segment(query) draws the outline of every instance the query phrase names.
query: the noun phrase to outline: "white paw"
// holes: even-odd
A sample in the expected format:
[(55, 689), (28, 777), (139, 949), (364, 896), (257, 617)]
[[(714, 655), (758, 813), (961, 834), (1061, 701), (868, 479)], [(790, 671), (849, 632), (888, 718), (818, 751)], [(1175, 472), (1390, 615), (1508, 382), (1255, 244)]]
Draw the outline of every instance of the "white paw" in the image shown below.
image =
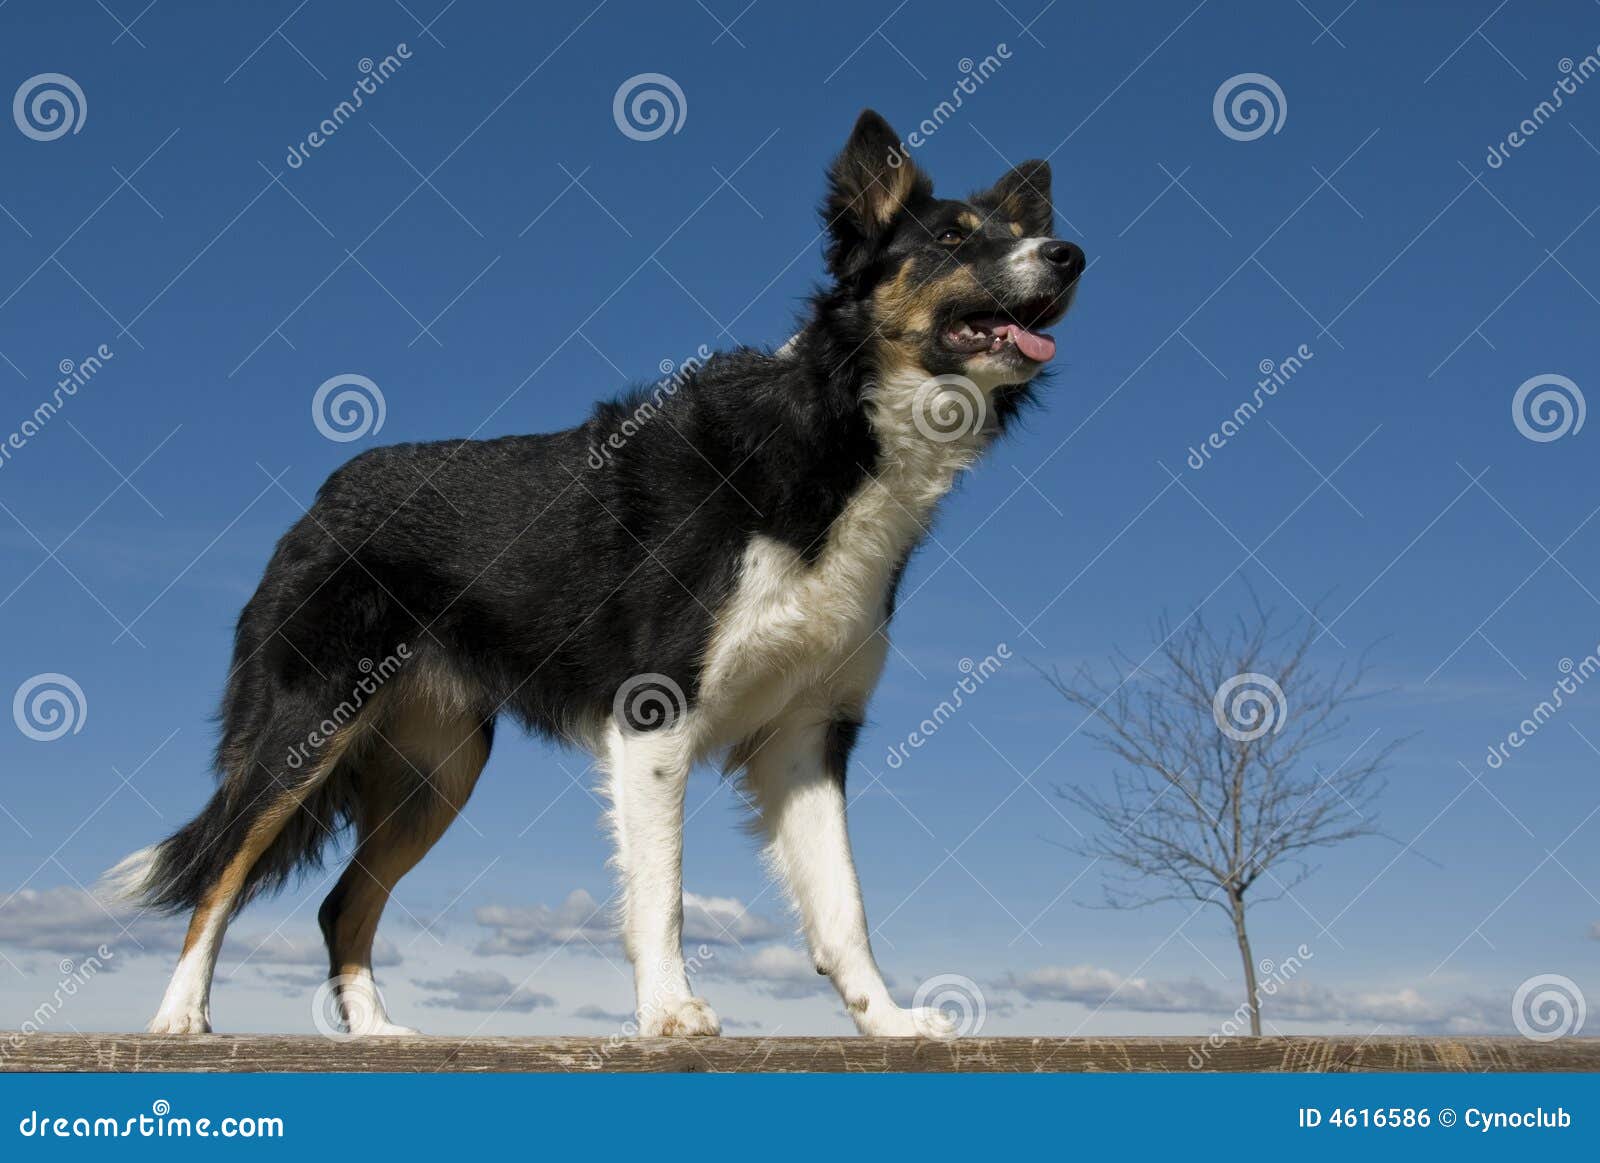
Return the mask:
[(895, 1007), (887, 1012), (873, 1013), (870, 1009), (856, 1014), (858, 1030), (862, 1035), (872, 1037), (917, 1037), (944, 1040), (954, 1039), (960, 1032), (955, 1021), (939, 1009), (928, 1007), (909, 1008)]
[(380, 1022), (373, 1022), (351, 1032), (350, 1037), (378, 1037), (417, 1036), (420, 1032), (416, 1029), (397, 1024), (385, 1020)]
[(207, 1015), (201, 1009), (190, 1009), (170, 1012), (162, 1011), (147, 1025), (147, 1032), (154, 1034), (201, 1034), (210, 1033), (211, 1029)]
[(640, 1037), (656, 1037), (721, 1036), (720, 1022), (712, 1009), (703, 999), (693, 997), (663, 1003), (640, 1015)]

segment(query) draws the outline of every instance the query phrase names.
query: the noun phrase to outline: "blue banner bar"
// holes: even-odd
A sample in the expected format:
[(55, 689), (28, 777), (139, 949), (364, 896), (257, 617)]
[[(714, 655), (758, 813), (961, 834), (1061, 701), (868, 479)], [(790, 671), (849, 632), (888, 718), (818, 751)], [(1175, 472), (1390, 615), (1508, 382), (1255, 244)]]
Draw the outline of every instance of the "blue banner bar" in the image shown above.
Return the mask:
[(536, 1160), (551, 1153), (645, 1151), (650, 1160), (750, 1157), (820, 1163), (885, 1151), (884, 1159), (1007, 1159), (1033, 1153), (1068, 1159), (1093, 1150), (1124, 1160), (1169, 1150), (1209, 1158), (1244, 1147), (1286, 1152), (1281, 1158), (1361, 1160), (1430, 1157), (1594, 1157), (1600, 1142), (1600, 1075), (872, 1075), (126, 1075), (0, 1075), (0, 1157), (11, 1160), (62, 1155), (167, 1159), (190, 1153), (284, 1155), (339, 1148), (415, 1155), (493, 1146)]

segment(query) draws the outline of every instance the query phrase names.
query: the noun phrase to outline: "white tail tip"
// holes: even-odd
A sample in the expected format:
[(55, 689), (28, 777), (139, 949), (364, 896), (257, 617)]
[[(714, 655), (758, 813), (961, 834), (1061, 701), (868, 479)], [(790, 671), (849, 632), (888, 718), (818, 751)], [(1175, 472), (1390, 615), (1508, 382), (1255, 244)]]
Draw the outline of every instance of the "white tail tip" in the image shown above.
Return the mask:
[(103, 874), (94, 887), (93, 895), (103, 903), (109, 905), (127, 905), (139, 902), (150, 888), (158, 847), (153, 845), (133, 852)]

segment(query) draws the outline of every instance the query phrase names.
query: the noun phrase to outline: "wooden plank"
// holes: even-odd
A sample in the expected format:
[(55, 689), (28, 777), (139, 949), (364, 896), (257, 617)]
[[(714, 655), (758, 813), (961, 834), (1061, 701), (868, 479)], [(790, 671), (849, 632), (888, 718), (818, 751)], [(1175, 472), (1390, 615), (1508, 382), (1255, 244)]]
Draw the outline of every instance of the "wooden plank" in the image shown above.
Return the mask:
[(67, 1072), (578, 1072), (602, 1070), (620, 1072), (1139, 1072), (1600, 1071), (1600, 1038), (1571, 1038), (1541, 1043), (1514, 1037), (1279, 1037), (1230, 1039), (1213, 1045), (1196, 1038), (969, 1038), (953, 1041), (847, 1038), (598, 1039), (573, 1037), (467, 1038), (428, 1036), (338, 1041), (315, 1036), (87, 1034), (0, 1035), (0, 1070)]

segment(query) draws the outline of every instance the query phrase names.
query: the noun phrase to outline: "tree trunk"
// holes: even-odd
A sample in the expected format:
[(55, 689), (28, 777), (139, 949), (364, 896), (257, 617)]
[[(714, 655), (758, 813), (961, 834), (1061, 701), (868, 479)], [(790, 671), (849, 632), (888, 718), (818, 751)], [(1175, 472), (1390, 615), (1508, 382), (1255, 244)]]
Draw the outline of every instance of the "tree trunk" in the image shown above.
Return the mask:
[(1259, 1037), (1261, 1033), (1259, 998), (1256, 969), (1246, 928), (1244, 899), (1241, 895), (1230, 893), (1229, 897), (1237, 942), (1243, 964), (1247, 1006), (1250, 1018), (1251, 1034)]

